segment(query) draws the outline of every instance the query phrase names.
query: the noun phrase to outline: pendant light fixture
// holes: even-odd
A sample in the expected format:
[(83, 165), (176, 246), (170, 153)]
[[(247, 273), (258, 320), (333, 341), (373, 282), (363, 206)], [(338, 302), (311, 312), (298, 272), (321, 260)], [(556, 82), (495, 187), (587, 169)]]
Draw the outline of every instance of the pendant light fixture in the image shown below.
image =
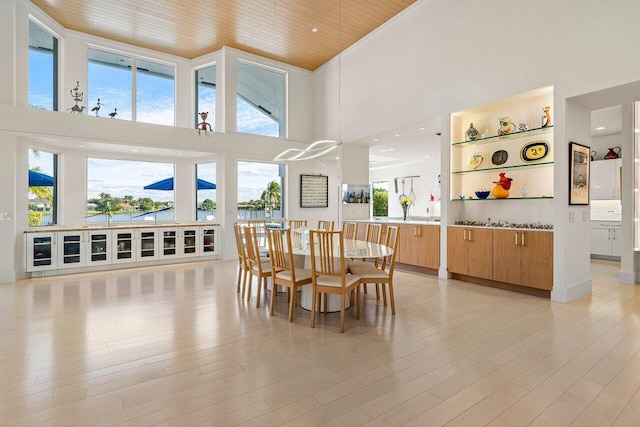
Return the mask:
[(285, 150), (272, 159), (275, 161), (299, 161), (308, 160), (322, 156), (332, 151), (342, 145), (341, 136), (341, 0), (338, 3), (338, 140), (323, 139), (315, 141), (305, 149), (292, 148)]

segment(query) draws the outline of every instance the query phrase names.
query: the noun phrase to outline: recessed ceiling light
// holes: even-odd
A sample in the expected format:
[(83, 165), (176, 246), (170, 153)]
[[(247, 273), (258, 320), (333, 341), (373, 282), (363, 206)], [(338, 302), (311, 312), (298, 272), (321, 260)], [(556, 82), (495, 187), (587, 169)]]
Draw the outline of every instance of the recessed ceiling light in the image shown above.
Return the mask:
[(81, 144), (77, 147), (81, 148), (85, 148), (85, 145)]
[(317, 33), (319, 31), (318, 28), (313, 27), (311, 31), (315, 33)]
[(603, 126), (602, 126), (598, 127), (596, 127), (596, 130), (603, 130), (607, 128)]
[(426, 158), (427, 158), (431, 157), (428, 155), (423, 156)]
[(181, 156), (182, 156), (182, 153), (179, 153), (176, 155)]
[(138, 152), (138, 150), (137, 149), (133, 149), (132, 152)]
[(336, 157), (336, 160), (339, 160), (340, 158), (341, 157)]
[(373, 139), (373, 142), (379, 142), (379, 139)]
[(402, 134), (398, 133), (397, 133), (393, 136), (398, 137)]
[(394, 151), (397, 149), (393, 148), (388, 148), (390, 149), (382, 149), (381, 152), (387, 152)]
[(419, 129), (420, 131), (424, 131), (425, 129), (425, 127), (420, 127)]

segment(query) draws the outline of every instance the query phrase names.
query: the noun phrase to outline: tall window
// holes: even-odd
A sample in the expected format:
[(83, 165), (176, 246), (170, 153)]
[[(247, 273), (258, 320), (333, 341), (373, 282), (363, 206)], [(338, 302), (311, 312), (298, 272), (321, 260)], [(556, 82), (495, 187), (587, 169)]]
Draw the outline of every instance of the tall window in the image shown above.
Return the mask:
[(216, 165), (215, 161), (210, 163), (196, 164), (196, 190), (197, 200), (196, 213), (197, 211), (196, 219), (199, 221), (213, 221), (216, 217), (216, 176)]
[(167, 163), (106, 159), (94, 158), (87, 158), (87, 223), (104, 222), (154, 221), (174, 221), (174, 164)]
[(133, 120), (132, 75), (131, 69), (133, 61), (130, 57), (89, 48), (88, 55), (88, 97), (87, 104), (89, 113), (106, 117), (109, 112), (117, 112), (116, 119)]
[[(118, 119), (132, 120), (148, 123), (171, 125), (175, 125), (175, 68), (173, 67), (124, 55), (112, 53), (90, 48), (88, 52), (88, 95), (87, 108), (90, 114), (106, 117), (112, 114)], [(136, 73), (130, 71), (135, 67)]]
[(216, 66), (212, 65), (195, 71), (195, 76), (197, 85), (195, 97), (196, 97), (196, 114), (194, 127), (195, 126), (203, 121), (199, 114), (203, 112), (208, 113), (207, 123), (211, 125), (212, 130), (215, 130), (216, 93)]
[(30, 107), (34, 108), (50, 110), (58, 110), (58, 98), (57, 94), (58, 90), (57, 78), (58, 74), (58, 40), (46, 30), (36, 23), (30, 20), (29, 23), (29, 61), (28, 102)]
[(28, 187), (29, 191), (28, 224), (30, 227), (57, 224), (57, 212), (56, 208), (57, 204), (57, 154), (30, 148), (29, 153)]
[(280, 219), (284, 217), (283, 211), (285, 190), (284, 186), (285, 170), (284, 165), (266, 163), (248, 162), (238, 162), (238, 219), (242, 220), (268, 218), (275, 218)]
[(381, 181), (377, 182), (372, 182), (372, 215), (376, 217), (384, 217), (388, 216), (388, 181)]
[(175, 74), (175, 68), (170, 66), (164, 65), (142, 60), (137, 60), (136, 71), (136, 91), (137, 121), (148, 123), (167, 125), (173, 126), (175, 123), (175, 90), (174, 86)]
[(242, 62), (238, 62), (237, 75), (237, 131), (268, 136), (285, 138), (285, 73), (268, 69)]

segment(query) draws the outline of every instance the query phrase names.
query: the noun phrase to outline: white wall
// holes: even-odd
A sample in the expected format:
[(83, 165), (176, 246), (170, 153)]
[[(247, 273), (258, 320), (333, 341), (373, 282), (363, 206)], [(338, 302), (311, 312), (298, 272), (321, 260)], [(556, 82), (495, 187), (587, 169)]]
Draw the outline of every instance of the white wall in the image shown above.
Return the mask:
[[(445, 117), (449, 113), (550, 85), (554, 87), (554, 110), (552, 116), (555, 144), (554, 201), (540, 205), (540, 210), (551, 211), (556, 231), (554, 250), (555, 274), (553, 300), (566, 301), (583, 293), (589, 272), (588, 251), (571, 252), (569, 248), (588, 234), (588, 221), (569, 223), (569, 210), (581, 216), (582, 209), (569, 207), (567, 201), (567, 143), (577, 137), (588, 140), (589, 120), (573, 120), (565, 126), (566, 99), (574, 96), (637, 81), (640, 74), (640, 57), (627, 54), (634, 51), (640, 30), (635, 21), (640, 11), (639, 2), (616, 2), (616, 6), (596, 0), (537, 1), (485, 0), (431, 1), (419, 1), (405, 12), (346, 51), (341, 58), (341, 120), (343, 141), (349, 141), (437, 117)], [(330, 110), (335, 98), (332, 94), (331, 73), (335, 67), (325, 66), (318, 74), (313, 91), (324, 99), (314, 99), (314, 103)], [(319, 133), (333, 128), (327, 116), (315, 115), (314, 130)], [(448, 156), (443, 155), (442, 168), (444, 176), (448, 176)], [(443, 126), (443, 154), (448, 150), (448, 136)], [(585, 67), (585, 58), (598, 58)], [(503, 20), (500, 11), (508, 11), (508, 18)], [(583, 291), (570, 292), (578, 287)]]

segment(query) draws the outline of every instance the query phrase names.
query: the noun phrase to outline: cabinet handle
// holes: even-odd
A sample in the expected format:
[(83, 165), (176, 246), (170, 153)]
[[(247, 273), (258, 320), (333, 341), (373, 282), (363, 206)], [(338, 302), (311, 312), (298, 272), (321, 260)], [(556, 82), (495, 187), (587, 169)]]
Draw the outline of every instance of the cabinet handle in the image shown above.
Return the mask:
[(463, 229), (463, 241), (466, 241), (467, 240), (466, 233), (467, 230), (465, 229)]
[(525, 246), (525, 233), (523, 233), (525, 232), (521, 233), (521, 245), (524, 246)]
[(610, 230), (611, 233), (612, 231), (613, 237), (613, 239), (611, 240), (616, 240), (616, 230)]
[(516, 246), (520, 245), (518, 243), (518, 234), (516, 231), (515, 236), (515, 244)]
[(472, 241), (472, 230), (469, 230), (469, 236), (468, 240), (471, 241)]
[(608, 240), (611, 240), (611, 229), (609, 229), (608, 232)]

